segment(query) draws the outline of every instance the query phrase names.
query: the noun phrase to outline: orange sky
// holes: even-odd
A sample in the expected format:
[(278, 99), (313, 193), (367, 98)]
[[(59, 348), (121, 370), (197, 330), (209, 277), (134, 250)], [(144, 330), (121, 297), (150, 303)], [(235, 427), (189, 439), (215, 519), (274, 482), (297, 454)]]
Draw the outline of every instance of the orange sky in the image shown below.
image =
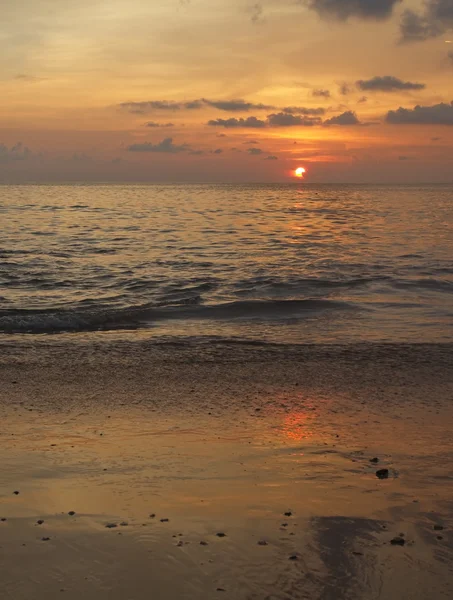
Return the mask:
[(0, 182), (34, 181), (288, 181), (297, 165), (307, 168), (306, 181), (396, 182), (449, 181), (453, 180), (453, 0), (344, 0), (129, 0), (15, 0), (0, 0), (2, 31), (0, 35)]

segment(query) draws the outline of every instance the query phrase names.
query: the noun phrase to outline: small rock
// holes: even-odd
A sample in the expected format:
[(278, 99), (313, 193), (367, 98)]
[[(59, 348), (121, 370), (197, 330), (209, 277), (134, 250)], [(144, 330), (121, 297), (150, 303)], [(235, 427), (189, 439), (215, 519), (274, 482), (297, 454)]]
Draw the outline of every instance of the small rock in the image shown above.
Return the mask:
[(8, 520), (5, 518), (1, 518), (0, 520), (1, 522), (5, 522)]
[(220, 592), (224, 592), (227, 591), (223, 588), (218, 587), (216, 591)]
[(200, 541), (200, 545), (205, 546), (209, 545), (208, 544), (208, 542), (204, 541)]
[(70, 516), (74, 516), (76, 514), (74, 510), (73, 512), (72, 510), (68, 512), (69, 517)]
[(393, 545), (399, 545), (404, 546), (406, 542), (404, 538), (399, 536), (394, 538), (389, 542)]
[(389, 476), (389, 470), (385, 468), (377, 471), (376, 472), (376, 476), (380, 479), (387, 479)]
[(288, 525), (288, 523), (283, 523), (282, 522), (281, 527), (287, 527)]
[(444, 529), (445, 528), (441, 525), (434, 525), (433, 529), (436, 531), (440, 531)]
[(154, 514), (155, 513), (149, 515), (150, 518), (154, 518), (157, 516)]
[(164, 519), (160, 519), (160, 522), (164, 523), (165, 522), (169, 522), (169, 519), (167, 518), (162, 518)]
[(370, 461), (371, 463), (375, 463), (373, 464), (379, 463), (379, 458), (375, 457), (373, 458), (371, 458)]
[(104, 526), (107, 528), (116, 528), (117, 526), (117, 524), (115, 523), (109, 523)]
[(221, 538), (226, 537), (226, 534), (222, 532), (220, 532), (216, 534), (216, 536)]
[(181, 547), (185, 544), (184, 543), (181, 539), (176, 545), (176, 546)]
[(443, 538), (443, 536), (441, 535), (437, 535), (439, 536), (436, 536), (438, 540), (442, 540)]
[(258, 545), (263, 546), (267, 546), (268, 544), (268, 542), (264, 540), (261, 540), (257, 542)]
[(284, 513), (284, 517), (285, 516), (289, 517), (292, 516), (292, 512), (290, 511), (288, 511)]
[(42, 525), (44, 522), (44, 520), (40, 519), (38, 521), (37, 519), (37, 524), (40, 525)]
[(353, 551), (352, 554), (358, 556), (363, 556), (363, 553), (358, 551)]
[(296, 561), (298, 560), (298, 556), (295, 554), (289, 556), (289, 560)]
[(16, 490), (16, 491), (13, 492), (14, 495), (19, 495), (20, 492)]
[(124, 527), (128, 526), (128, 522), (123, 521), (123, 522), (120, 523), (121, 528), (122, 527)]
[(42, 537), (42, 539), (41, 537), (42, 541), (50, 541), (50, 537)]

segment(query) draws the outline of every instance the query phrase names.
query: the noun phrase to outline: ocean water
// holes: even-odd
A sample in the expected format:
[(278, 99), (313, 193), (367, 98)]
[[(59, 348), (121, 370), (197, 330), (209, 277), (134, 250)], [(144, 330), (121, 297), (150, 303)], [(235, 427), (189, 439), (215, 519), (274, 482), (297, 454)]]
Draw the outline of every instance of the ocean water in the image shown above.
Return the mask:
[(139, 335), (160, 340), (207, 337), (218, 339), (287, 343), (412, 342), (453, 342), (453, 185), (381, 186), (312, 185), (300, 183), (283, 185), (32, 185), (0, 187), (0, 334), (5, 341), (7, 336), (54, 335), (67, 332), (75, 336), (105, 336), (107, 332), (135, 337)]

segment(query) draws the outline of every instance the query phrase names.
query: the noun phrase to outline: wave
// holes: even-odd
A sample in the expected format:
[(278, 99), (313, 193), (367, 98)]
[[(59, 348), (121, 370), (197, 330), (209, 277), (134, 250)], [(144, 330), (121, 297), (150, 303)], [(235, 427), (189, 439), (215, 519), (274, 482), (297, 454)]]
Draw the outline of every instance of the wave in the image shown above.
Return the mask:
[(335, 311), (355, 310), (355, 306), (350, 303), (325, 299), (306, 299), (302, 300), (248, 300), (209, 305), (186, 303), (178, 305), (164, 306), (149, 304), (114, 309), (100, 306), (96, 308), (78, 308), (50, 310), (0, 310), (0, 333), (13, 334), (47, 334), (69, 332), (79, 332), (102, 331), (147, 328), (160, 321), (180, 319), (223, 320), (279, 320), (303, 318), (312, 314), (325, 311)]

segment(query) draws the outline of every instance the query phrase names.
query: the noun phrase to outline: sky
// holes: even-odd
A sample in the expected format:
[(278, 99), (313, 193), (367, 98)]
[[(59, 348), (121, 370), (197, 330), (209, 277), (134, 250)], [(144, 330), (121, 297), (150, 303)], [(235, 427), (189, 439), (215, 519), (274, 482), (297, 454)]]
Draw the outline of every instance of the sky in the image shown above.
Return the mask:
[(0, 183), (33, 182), (290, 182), (297, 167), (306, 168), (306, 182), (408, 183), (453, 181), (453, 0), (108, 0), (0, 0)]

